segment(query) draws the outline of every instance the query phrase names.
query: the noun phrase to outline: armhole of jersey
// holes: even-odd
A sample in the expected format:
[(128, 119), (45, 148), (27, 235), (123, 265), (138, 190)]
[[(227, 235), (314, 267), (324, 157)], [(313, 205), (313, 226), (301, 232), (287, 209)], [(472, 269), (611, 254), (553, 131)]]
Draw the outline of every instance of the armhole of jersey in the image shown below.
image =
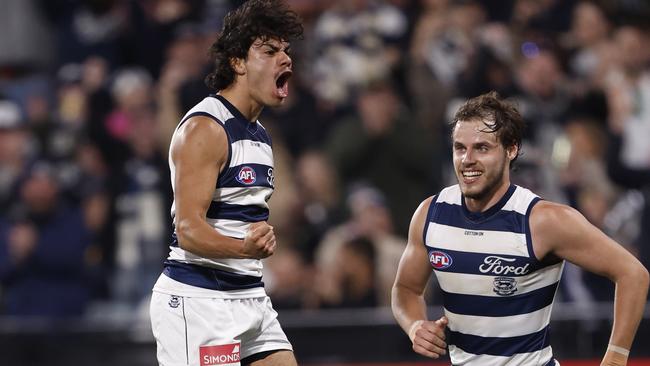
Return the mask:
[(531, 202), (528, 207), (525, 216), (524, 224), (525, 226), (526, 243), (528, 251), (529, 257), (537, 262), (541, 262), (536, 256), (534, 252), (531, 233), (530, 226), (530, 217), (533, 207), (541, 200), (539, 197), (535, 197)]
[(423, 243), (426, 248), (426, 241), (429, 225), (433, 216), (436, 205), (437, 195), (434, 195), (431, 200), (428, 210), (424, 225), (423, 234)]
[(232, 139), (225, 126), (225, 123), (221, 121), (217, 118), (211, 114), (206, 112), (195, 112), (186, 116), (180, 123), (177, 129), (184, 123), (191, 118), (197, 116), (201, 116), (209, 118), (213, 120), (219, 124), (223, 128), (227, 138), (228, 148), (228, 154), (227, 159), (225, 163), (224, 168), (219, 174), (217, 180), (217, 184), (223, 177), (223, 176), (229, 168), (231, 160), (232, 152)]

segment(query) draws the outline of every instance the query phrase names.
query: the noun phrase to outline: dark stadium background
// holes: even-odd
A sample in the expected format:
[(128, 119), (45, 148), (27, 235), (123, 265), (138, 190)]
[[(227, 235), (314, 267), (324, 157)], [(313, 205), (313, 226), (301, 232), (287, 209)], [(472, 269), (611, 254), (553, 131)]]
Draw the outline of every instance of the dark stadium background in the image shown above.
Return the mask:
[[(447, 123), (461, 101), (493, 89), (517, 102), (529, 126), (520, 163), (512, 178), (546, 198), (576, 207), (594, 224), (634, 253), (647, 267), (650, 263), (650, 143), (650, 3), (642, 0), (288, 0), (305, 21), (305, 38), (293, 44), (294, 75), (286, 107), (264, 113), (260, 119), (274, 138), (276, 192), (271, 200), (271, 217), (281, 248), (265, 265), (265, 283), (301, 365), (443, 365), (417, 357), (389, 312), (389, 292), (412, 212), (423, 199), (455, 181), (451, 171)], [(166, 161), (170, 135), (182, 114), (210, 92), (201, 81), (210, 69), (207, 50), (221, 26), (222, 15), (242, 2), (231, 0), (0, 0), (0, 365), (156, 365), (155, 346), (148, 319), (148, 296), (161, 267), (171, 235), (169, 174)], [(597, 365), (607, 343), (612, 320), (613, 286), (606, 280), (567, 265), (552, 316), (552, 346), (563, 366)], [(632, 352), (630, 366), (650, 365), (650, 311), (647, 306)], [(432, 317), (442, 312), (436, 283), (432, 281), (428, 297)]]

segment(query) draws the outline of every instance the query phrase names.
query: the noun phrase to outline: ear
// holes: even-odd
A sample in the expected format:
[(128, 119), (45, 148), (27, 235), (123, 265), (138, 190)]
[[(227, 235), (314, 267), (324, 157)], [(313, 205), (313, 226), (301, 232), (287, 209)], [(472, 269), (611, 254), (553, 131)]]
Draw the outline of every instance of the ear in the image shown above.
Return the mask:
[(512, 145), (507, 148), (506, 149), (506, 153), (509, 160), (512, 161), (517, 156), (518, 152), (519, 149), (517, 145)]
[(230, 64), (232, 68), (237, 75), (243, 75), (246, 73), (246, 69), (244, 59), (238, 58), (234, 58), (234, 57), (230, 59)]

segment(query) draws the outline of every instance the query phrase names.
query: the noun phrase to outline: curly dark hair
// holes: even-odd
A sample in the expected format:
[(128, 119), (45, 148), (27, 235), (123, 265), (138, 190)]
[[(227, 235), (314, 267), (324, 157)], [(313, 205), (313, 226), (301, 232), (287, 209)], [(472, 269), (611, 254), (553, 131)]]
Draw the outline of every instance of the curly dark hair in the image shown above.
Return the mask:
[(516, 146), (518, 150), (517, 154), (511, 162), (511, 168), (521, 153), (521, 147), (523, 136), (526, 126), (523, 118), (514, 104), (501, 98), (497, 92), (493, 91), (470, 99), (461, 106), (455, 115), (451, 123), (452, 134), (456, 124), (460, 121), (479, 120), (483, 122), (485, 126), (485, 132), (496, 133), (499, 142), (505, 147)]
[(275, 39), (286, 41), (302, 38), (303, 28), (301, 21), (297, 14), (291, 10), (283, 0), (249, 0), (236, 9), (228, 13), (224, 19), (224, 26), (209, 51), (214, 61), (214, 70), (206, 77), (205, 82), (208, 87), (217, 90), (223, 90), (232, 84), (235, 79), (235, 73), (231, 64), (232, 59), (246, 59), (250, 47), (257, 38), (264, 40)]

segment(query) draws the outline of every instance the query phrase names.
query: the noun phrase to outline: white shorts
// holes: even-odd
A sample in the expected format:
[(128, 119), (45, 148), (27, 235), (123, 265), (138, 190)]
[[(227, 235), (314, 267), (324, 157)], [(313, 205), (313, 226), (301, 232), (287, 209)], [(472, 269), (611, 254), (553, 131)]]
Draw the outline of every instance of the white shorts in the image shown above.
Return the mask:
[(195, 366), (240, 365), (240, 360), (258, 353), (275, 350), (293, 350), (277, 319), (277, 313), (272, 307), (271, 301), (267, 296), (254, 298), (236, 299), (179, 296), (153, 291), (150, 312), (153, 333), (157, 343), (157, 354), (159, 365), (164, 366), (190, 365)]

